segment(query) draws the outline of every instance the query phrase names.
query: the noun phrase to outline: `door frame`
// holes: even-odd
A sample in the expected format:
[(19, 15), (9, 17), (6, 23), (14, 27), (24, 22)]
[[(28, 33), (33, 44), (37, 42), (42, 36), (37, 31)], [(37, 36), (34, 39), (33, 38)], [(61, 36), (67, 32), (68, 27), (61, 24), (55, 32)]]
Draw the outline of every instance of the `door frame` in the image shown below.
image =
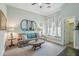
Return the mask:
[[(64, 38), (63, 42), (64, 40), (64, 45), (66, 45), (65, 42), (65, 21), (70, 18), (73, 18), (74, 22), (74, 30), (75, 28), (75, 23), (76, 17), (74, 16), (70, 16), (65, 18), (64, 19)], [(75, 47), (75, 33), (72, 35), (74, 35), (73, 42), (73, 47)]]

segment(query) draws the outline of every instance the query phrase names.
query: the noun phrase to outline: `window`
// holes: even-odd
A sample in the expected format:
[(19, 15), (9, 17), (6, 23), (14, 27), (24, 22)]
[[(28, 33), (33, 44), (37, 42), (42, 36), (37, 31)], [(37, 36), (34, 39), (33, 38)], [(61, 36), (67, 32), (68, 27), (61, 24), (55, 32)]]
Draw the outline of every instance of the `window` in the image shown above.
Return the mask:
[(54, 36), (57, 37), (61, 37), (61, 28), (62, 22), (59, 16), (58, 17), (54, 18), (56, 17), (52, 17), (48, 19), (48, 35)]
[(61, 29), (62, 23), (61, 19), (58, 19), (58, 36), (61, 37)]

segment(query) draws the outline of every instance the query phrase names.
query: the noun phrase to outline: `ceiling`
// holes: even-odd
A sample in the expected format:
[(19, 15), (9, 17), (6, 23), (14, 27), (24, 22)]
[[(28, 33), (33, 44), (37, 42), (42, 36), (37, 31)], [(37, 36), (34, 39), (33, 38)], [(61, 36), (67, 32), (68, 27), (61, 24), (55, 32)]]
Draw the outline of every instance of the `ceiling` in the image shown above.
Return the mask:
[(8, 5), (18, 8), (22, 9), (35, 13), (45, 16), (47, 16), (54, 13), (55, 12), (61, 9), (61, 6), (64, 4), (62, 3), (52, 3), (50, 4), (51, 8), (47, 8), (48, 4), (46, 4), (42, 3), (42, 8), (40, 8), (38, 4), (32, 5), (32, 3), (9, 3), (6, 5)]

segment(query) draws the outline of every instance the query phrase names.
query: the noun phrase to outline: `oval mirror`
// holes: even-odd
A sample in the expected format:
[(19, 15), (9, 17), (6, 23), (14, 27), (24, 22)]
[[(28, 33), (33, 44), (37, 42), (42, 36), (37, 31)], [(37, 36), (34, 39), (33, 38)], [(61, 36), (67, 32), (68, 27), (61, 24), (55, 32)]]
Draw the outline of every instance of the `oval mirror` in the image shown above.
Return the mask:
[(20, 24), (21, 30), (24, 31), (28, 31), (28, 23), (26, 22), (29, 22), (25, 19), (23, 19)]
[(21, 30), (24, 31), (32, 31), (36, 30), (37, 26), (35, 21), (31, 21), (29, 20), (23, 19), (20, 24)]

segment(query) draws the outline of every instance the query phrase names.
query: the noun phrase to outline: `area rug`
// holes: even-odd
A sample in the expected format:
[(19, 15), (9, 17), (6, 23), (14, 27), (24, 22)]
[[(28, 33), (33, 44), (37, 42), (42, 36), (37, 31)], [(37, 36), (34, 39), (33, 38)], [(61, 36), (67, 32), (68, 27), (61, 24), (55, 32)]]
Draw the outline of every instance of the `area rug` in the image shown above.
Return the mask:
[(79, 50), (69, 47), (67, 47), (57, 56), (79, 56)]

